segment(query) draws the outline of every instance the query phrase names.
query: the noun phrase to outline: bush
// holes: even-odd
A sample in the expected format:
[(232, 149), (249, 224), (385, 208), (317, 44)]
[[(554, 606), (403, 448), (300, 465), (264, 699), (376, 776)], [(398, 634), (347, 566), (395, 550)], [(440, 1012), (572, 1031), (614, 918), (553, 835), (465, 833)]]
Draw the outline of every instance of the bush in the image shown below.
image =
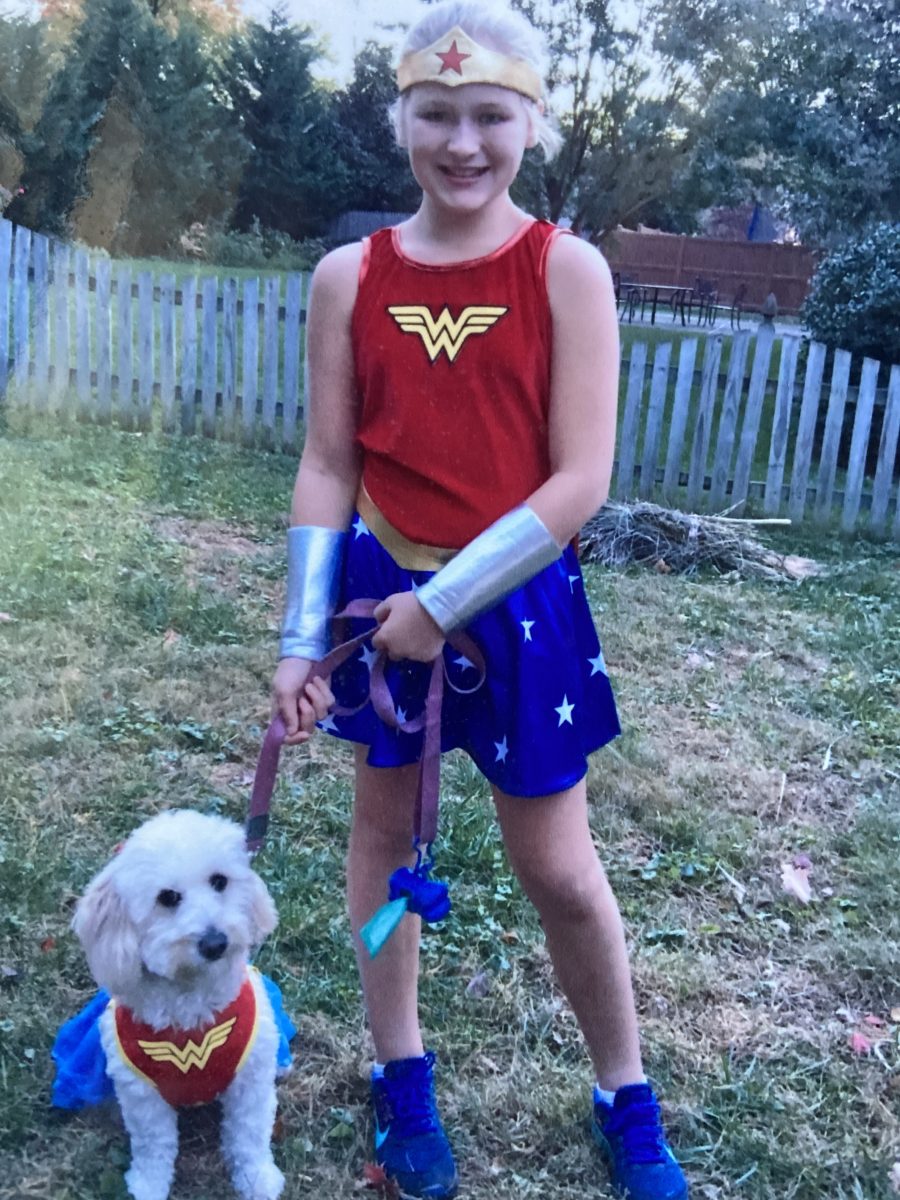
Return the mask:
[(179, 239), (178, 250), (185, 256), (219, 266), (294, 271), (312, 270), (326, 252), (325, 244), (315, 239), (296, 241), (284, 232), (261, 227), (255, 219), (252, 228), (245, 232), (224, 229), (216, 226), (195, 224)]
[(846, 243), (820, 264), (812, 280), (810, 293), (803, 307), (802, 317), (814, 338), (827, 344), (890, 362), (900, 362), (900, 223), (877, 225), (860, 237)]

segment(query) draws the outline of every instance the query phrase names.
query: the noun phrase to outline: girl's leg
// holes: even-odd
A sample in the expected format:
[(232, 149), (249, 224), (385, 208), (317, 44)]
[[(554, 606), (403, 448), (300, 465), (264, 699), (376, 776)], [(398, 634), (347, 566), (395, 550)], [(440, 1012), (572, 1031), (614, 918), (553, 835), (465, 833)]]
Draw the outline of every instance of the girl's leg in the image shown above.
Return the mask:
[(595, 850), (588, 825), (585, 780), (565, 791), (539, 798), (512, 797), (494, 788), (495, 804), (506, 848), (514, 871), (541, 918), (550, 954), (560, 983), (585, 1036), (600, 1086), (609, 1092), (643, 1077), (635, 1008), (624, 932), (619, 910)]
[(423, 1048), (417, 1014), (417, 990), (420, 918), (407, 915), (377, 957), (373, 959), (359, 939), (359, 930), (387, 899), (387, 882), (392, 872), (401, 865), (411, 865), (414, 860), (411, 847), (417, 773), (417, 765), (393, 768), (374, 768), (366, 765), (367, 746), (356, 746), (356, 793), (350, 835), (347, 869), (348, 906), (362, 986), (377, 1058), (381, 1062), (423, 1055)]

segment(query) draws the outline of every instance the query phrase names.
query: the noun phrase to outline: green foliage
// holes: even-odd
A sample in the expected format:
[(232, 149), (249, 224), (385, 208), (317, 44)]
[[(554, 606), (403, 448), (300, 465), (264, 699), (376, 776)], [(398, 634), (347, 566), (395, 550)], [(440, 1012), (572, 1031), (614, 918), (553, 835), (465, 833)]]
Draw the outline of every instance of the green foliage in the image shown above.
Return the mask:
[(900, 362), (900, 223), (875, 226), (861, 237), (852, 239), (829, 255), (817, 268), (802, 315), (813, 336), (829, 345), (892, 362)]
[(205, 261), (219, 266), (289, 271), (305, 271), (313, 269), (325, 252), (324, 244), (316, 239), (293, 240), (289, 235), (276, 229), (264, 228), (260, 225), (258, 218), (254, 218), (251, 228), (245, 232), (224, 228), (220, 223), (199, 233), (191, 230), (191, 241), (199, 241)]
[(410, 170), (406, 153), (398, 147), (388, 113), (396, 95), (392, 52), (386, 47), (368, 41), (355, 58), (353, 77), (346, 89), (337, 95), (334, 113), (338, 131), (338, 151), (345, 165), (347, 181), (341, 204), (343, 210), (385, 211), (389, 212), (410, 211), (418, 205), (420, 191)]
[(246, 232), (257, 220), (262, 226), (286, 232), (295, 239), (320, 233), (328, 215), (335, 210), (335, 196), (342, 186), (344, 170), (338, 152), (338, 140), (327, 94), (311, 77), (310, 68), (320, 52), (308, 28), (289, 24), (281, 8), (272, 9), (267, 27), (252, 21), (234, 41), (223, 75), (235, 120), (250, 149), (237, 188), (232, 224)]

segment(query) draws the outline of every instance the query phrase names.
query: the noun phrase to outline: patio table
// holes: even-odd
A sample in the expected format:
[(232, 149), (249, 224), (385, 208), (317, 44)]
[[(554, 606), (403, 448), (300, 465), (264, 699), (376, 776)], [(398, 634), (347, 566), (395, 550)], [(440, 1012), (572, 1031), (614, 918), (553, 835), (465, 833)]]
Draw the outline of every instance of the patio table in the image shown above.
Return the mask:
[(685, 308), (685, 301), (692, 289), (686, 286), (651, 283), (631, 283), (628, 309), (629, 321), (633, 320), (635, 308), (640, 304), (642, 318), (648, 301), (650, 305), (650, 323), (655, 324), (657, 311), (660, 300), (671, 305), (673, 321), (680, 315), (682, 325), (686, 325)]

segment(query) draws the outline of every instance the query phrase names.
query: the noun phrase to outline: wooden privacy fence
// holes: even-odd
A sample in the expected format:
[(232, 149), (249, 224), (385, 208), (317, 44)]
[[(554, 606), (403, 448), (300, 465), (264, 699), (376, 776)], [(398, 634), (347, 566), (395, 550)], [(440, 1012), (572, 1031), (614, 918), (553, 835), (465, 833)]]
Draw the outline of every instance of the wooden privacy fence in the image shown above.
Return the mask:
[[(116, 423), (124, 429), (202, 434), (275, 449), (296, 450), (303, 413), (301, 371), (307, 280), (301, 274), (244, 279), (164, 275), (133, 269), (0, 221), (0, 398), (54, 418)], [(705, 335), (655, 343), (633, 342), (623, 363), (619, 426), (612, 494), (621, 499), (644, 498), (691, 511), (737, 509), (840, 524), (847, 532), (865, 525), (873, 532), (900, 537), (897, 448), (900, 440), (900, 366), (890, 367), (790, 335), (776, 339), (772, 325), (762, 324), (756, 334)]]

